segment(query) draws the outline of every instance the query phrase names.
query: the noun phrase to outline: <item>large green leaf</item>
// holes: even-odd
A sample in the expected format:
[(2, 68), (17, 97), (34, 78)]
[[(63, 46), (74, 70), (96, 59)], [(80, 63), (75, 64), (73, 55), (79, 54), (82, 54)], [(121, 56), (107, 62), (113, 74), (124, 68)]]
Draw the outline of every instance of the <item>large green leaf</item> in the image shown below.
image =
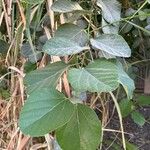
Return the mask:
[(95, 49), (101, 50), (106, 52), (112, 55), (122, 57), (130, 57), (131, 55), (131, 50), (127, 43), (123, 38), (122, 36), (115, 34), (103, 34), (98, 37), (94, 39), (89, 40), (91, 41), (92, 48), (93, 47)]
[(80, 11), (78, 10), (82, 11), (83, 10), (81, 6), (76, 2), (72, 2), (67, 0), (58, 0), (54, 2), (52, 6), (53, 7), (51, 7), (54, 12), (65, 13), (73, 12), (76, 11)]
[(62, 62), (55, 62), (57, 63), (50, 64), (44, 68), (33, 71), (29, 73), (25, 76), (25, 83), (27, 86), (27, 92), (30, 93), (37, 89), (45, 87), (55, 87), (59, 78), (66, 69), (67, 69), (68, 65), (67, 65)]
[(78, 43), (78, 45), (83, 46), (85, 46), (89, 41), (87, 33), (83, 30), (85, 29), (83, 29), (78, 26), (74, 24), (68, 23), (64, 23), (66, 24), (61, 25), (58, 29), (55, 34), (55, 37), (65, 37), (66, 39), (70, 39), (74, 41), (76, 43)]
[(46, 43), (43, 48), (44, 52), (45, 52), (50, 55), (63, 56), (65, 56), (75, 54), (87, 49), (89, 48), (87, 46), (83, 47), (80, 46), (72, 40), (68, 39), (64, 37), (55, 37), (57, 38), (52, 38), (48, 41)]
[(106, 20), (108, 21), (106, 22), (113, 23), (120, 20), (121, 16), (121, 7), (120, 3), (116, 0), (111, 0), (111, 3), (110, 0), (97, 0), (97, 4), (102, 10), (102, 15), (105, 19)]
[(72, 115), (74, 111), (74, 107), (72, 103), (68, 100), (67, 100), (63, 94), (51, 88), (51, 89), (46, 88), (42, 88), (35, 91), (30, 95), (21, 112), (19, 123), (20, 128), (21, 130), (24, 134), (28, 134), (32, 136), (42, 136), (62, 126), (68, 122)]
[(78, 53), (89, 48), (89, 47), (86, 46), (88, 42), (88, 38), (86, 32), (85, 34), (84, 30), (73, 24), (62, 24), (64, 25), (60, 26), (56, 32), (55, 36), (46, 42), (46, 43), (43, 47), (44, 52), (48, 53), (50, 55), (64, 56)]
[(115, 90), (118, 86), (118, 75), (116, 63), (115, 61), (108, 61), (104, 59), (99, 59), (101, 60), (96, 60), (96, 61), (91, 63), (84, 69), (71, 69), (69, 72), (68, 78), (70, 83), (71, 83), (72, 87), (78, 91), (82, 91), (99, 92), (107, 92)]
[(128, 97), (128, 99), (132, 99), (133, 93), (134, 89), (135, 91), (135, 86), (134, 82), (128, 75), (124, 70), (122, 65), (119, 61), (118, 64), (118, 68), (119, 82), (123, 87), (125, 90)]
[(86, 106), (81, 104), (77, 104), (76, 107), (75, 111), (68, 123), (61, 128), (57, 130), (56, 131), (56, 136), (59, 143), (63, 150), (96, 150), (100, 142), (101, 134), (101, 124), (97, 116), (93, 110)]

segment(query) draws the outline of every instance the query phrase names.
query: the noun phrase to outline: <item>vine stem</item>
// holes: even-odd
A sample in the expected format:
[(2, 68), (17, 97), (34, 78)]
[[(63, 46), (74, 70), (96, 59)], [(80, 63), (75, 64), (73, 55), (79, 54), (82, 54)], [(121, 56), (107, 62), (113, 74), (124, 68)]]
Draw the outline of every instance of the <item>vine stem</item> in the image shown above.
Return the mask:
[(112, 92), (109, 92), (114, 102), (115, 106), (117, 110), (118, 115), (120, 123), (120, 125), (122, 137), (123, 146), (124, 150), (126, 150), (126, 144), (125, 140), (124, 131), (122, 119), (121, 111), (118, 103), (116, 98)]

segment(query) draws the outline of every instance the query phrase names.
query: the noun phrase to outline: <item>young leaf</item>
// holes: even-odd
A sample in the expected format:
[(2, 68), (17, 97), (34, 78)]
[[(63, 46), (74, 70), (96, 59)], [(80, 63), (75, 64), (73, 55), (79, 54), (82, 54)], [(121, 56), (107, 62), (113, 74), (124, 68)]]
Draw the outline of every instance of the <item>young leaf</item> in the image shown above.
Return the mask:
[(128, 97), (128, 99), (132, 99), (133, 93), (134, 89), (135, 91), (135, 86), (134, 82), (128, 75), (124, 70), (122, 65), (119, 61), (118, 63), (118, 68), (119, 82), (124, 88)]
[(91, 44), (94, 49), (98, 49), (106, 52), (112, 55), (122, 57), (130, 57), (131, 55), (131, 50), (127, 43), (123, 38), (122, 36), (115, 34), (104, 34), (94, 39), (91, 39)]
[(66, 69), (67, 69), (68, 65), (67, 65), (62, 62), (55, 62), (57, 63), (50, 64), (44, 68), (33, 71), (29, 73), (25, 76), (25, 82), (27, 86), (27, 92), (30, 93), (37, 89), (41, 88), (42, 89), (44, 87), (55, 87), (59, 78)]
[(141, 106), (149, 106), (150, 104), (150, 96), (146, 95), (139, 95), (137, 98), (136, 102)]
[(49, 88), (40, 88), (42, 89), (38, 89), (32, 93), (31, 94), (27, 100), (21, 112), (19, 123), (20, 128), (23, 133), (28, 135), (28, 134), (32, 136), (42, 136), (62, 126), (68, 122), (72, 115), (74, 111), (74, 107), (72, 103), (68, 100), (67, 100), (63, 94), (57, 91), (52, 88), (48, 89)]
[(97, 0), (97, 4), (102, 10), (102, 15), (105, 20), (110, 23), (113, 23), (120, 20), (121, 16), (120, 18), (121, 14), (121, 7), (120, 3), (116, 0), (111, 0), (111, 3), (110, 0)]
[(141, 126), (143, 126), (144, 125), (146, 121), (143, 115), (140, 113), (136, 111), (133, 111), (131, 115), (131, 117), (135, 123)]
[(72, 87), (78, 91), (82, 91), (99, 92), (107, 92), (115, 90), (118, 86), (118, 76), (116, 64), (114, 61), (108, 61), (104, 59), (99, 59), (101, 60), (96, 60), (96, 61), (91, 63), (84, 69), (75, 69), (75, 68), (70, 70), (68, 76), (69, 82), (71, 83)]
[(69, 150), (96, 150), (100, 142), (101, 132), (101, 124), (97, 116), (93, 110), (86, 106), (81, 104), (77, 104), (73, 115), (67, 124), (60, 128), (61, 129), (56, 130), (56, 137), (62, 149)]
[(137, 146), (127, 141), (126, 142), (126, 146), (127, 150), (139, 150)]
[(72, 2), (67, 0), (58, 0), (54, 2), (51, 8), (54, 12), (65, 13), (67, 13), (77, 11), (82, 11), (83, 10), (81, 6), (76, 2)]
[(84, 30), (73, 24), (65, 24), (61, 26), (60, 26), (56, 32), (55, 36), (46, 42), (47, 43), (43, 46), (43, 50), (50, 55), (64, 56), (69, 55), (75, 54), (80, 52), (89, 48), (85, 45), (88, 43), (88, 37)]
[(133, 106), (132, 101), (128, 99), (125, 99), (121, 100), (121, 102), (119, 104), (122, 116), (122, 117), (126, 117), (132, 112)]

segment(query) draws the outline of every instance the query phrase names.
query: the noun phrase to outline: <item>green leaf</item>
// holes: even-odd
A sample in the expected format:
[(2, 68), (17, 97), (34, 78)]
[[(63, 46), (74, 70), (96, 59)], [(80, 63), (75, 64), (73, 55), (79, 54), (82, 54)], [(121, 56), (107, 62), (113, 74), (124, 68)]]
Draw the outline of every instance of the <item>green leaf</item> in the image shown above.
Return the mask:
[(88, 42), (88, 37), (84, 30), (73, 24), (63, 24), (63, 25), (59, 27), (55, 34), (54, 38), (52, 38), (46, 42), (46, 43), (43, 47), (44, 52), (48, 53), (50, 55), (64, 56), (69, 55), (75, 54), (87, 49), (90, 47), (86, 46)]
[(138, 150), (138, 147), (135, 145), (127, 141), (126, 142), (126, 146), (127, 150)]
[(55, 37), (63, 37), (63, 38), (65, 37), (66, 39), (70, 39), (74, 41), (76, 43), (81, 46), (83, 46), (87, 45), (87, 44), (89, 41), (87, 33), (84, 31), (85, 30), (76, 25), (70, 23), (66, 23), (62, 25), (58, 28), (58, 29), (55, 34)]
[(103, 34), (98, 37), (94, 39), (89, 40), (91, 41), (91, 43), (92, 47), (97, 50), (97, 49), (100, 50), (104, 51), (112, 55), (122, 57), (130, 57), (131, 55), (131, 50), (127, 43), (123, 38), (122, 36), (115, 34)]
[(126, 117), (132, 112), (133, 108), (133, 104), (131, 100), (127, 99), (125, 99), (121, 100), (121, 102), (119, 104), (122, 116), (122, 117)]
[(135, 90), (135, 86), (134, 82), (128, 75), (124, 70), (122, 65), (119, 61), (118, 63), (118, 68), (119, 82), (123, 87), (125, 89), (128, 99), (132, 99), (133, 95), (133, 91)]
[(0, 39), (0, 53), (4, 54), (7, 53), (8, 47), (9, 47), (8, 44), (9, 43), (7, 43), (3, 40)]
[(75, 68), (70, 70), (68, 75), (68, 79), (72, 86), (72, 87), (78, 91), (82, 91), (99, 92), (107, 92), (115, 90), (118, 86), (118, 75), (117, 71), (116, 62), (114, 61), (108, 61), (104, 59), (99, 59), (101, 60), (96, 60), (96, 61), (91, 63), (84, 69), (75, 69)]
[(111, 0), (111, 3), (110, 0), (97, 0), (97, 4), (102, 10), (102, 15), (105, 20), (110, 23), (113, 23), (120, 20), (121, 18), (121, 7), (120, 3), (116, 0)]
[(105, 21), (106, 20), (102, 18), (102, 29), (105, 34), (118, 34), (119, 28), (119, 23), (109, 24)]
[(57, 82), (59, 78), (66, 69), (67, 69), (68, 65), (67, 65), (62, 62), (55, 62), (57, 63), (50, 64), (44, 68), (39, 69), (31, 72), (26, 75), (25, 78), (25, 82), (27, 86), (27, 92), (30, 93), (40, 88), (41, 90), (44, 87), (51, 87), (51, 88), (56, 86), (57, 84)]
[(137, 98), (136, 102), (141, 106), (149, 106), (150, 104), (150, 96), (146, 95), (139, 95)]
[(67, 150), (96, 150), (100, 142), (101, 134), (101, 124), (97, 116), (93, 110), (86, 106), (81, 104), (77, 104), (76, 107), (75, 111), (68, 123), (61, 128), (57, 130), (56, 131), (56, 137), (58, 141), (58, 142), (62, 148), (62, 149)]
[(68, 122), (72, 115), (74, 111), (74, 107), (72, 103), (68, 100), (67, 100), (63, 94), (51, 88), (52, 89), (45, 88), (41, 88), (43, 89), (38, 89), (31, 94), (27, 100), (21, 112), (19, 123), (20, 128), (23, 133), (32, 136), (42, 136), (62, 126)]
[(54, 12), (65, 13), (67, 13), (77, 11), (82, 11), (83, 10), (81, 6), (76, 2), (72, 2), (67, 0), (58, 0), (53, 3), (52, 7), (51, 7)]
[(47, 42), (46, 43), (43, 48), (44, 52), (45, 52), (50, 55), (63, 56), (72, 55), (80, 52), (89, 48), (85, 46), (86, 47), (82, 47), (80, 46), (76, 43), (75, 42), (64, 37), (58, 37), (56, 38), (52, 38)]
[(145, 12), (141, 10), (137, 13), (139, 14), (139, 18), (142, 22), (143, 21), (147, 18), (146, 14), (147, 16), (146, 12)]
[(136, 111), (134, 111), (133, 113), (132, 111), (131, 117), (135, 123), (141, 126), (143, 126), (144, 125), (146, 121), (143, 115), (140, 113)]

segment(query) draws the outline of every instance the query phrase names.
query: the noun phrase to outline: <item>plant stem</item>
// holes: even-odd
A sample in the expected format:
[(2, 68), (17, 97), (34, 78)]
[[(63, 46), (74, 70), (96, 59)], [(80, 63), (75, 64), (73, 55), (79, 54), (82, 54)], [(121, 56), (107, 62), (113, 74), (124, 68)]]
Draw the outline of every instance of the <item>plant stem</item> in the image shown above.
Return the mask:
[(118, 103), (117, 100), (112, 92), (109, 92), (114, 102), (115, 106), (117, 110), (118, 115), (120, 123), (121, 132), (122, 134), (122, 138), (123, 146), (124, 150), (126, 150), (126, 144), (125, 140), (124, 131), (122, 119), (121, 111)]

